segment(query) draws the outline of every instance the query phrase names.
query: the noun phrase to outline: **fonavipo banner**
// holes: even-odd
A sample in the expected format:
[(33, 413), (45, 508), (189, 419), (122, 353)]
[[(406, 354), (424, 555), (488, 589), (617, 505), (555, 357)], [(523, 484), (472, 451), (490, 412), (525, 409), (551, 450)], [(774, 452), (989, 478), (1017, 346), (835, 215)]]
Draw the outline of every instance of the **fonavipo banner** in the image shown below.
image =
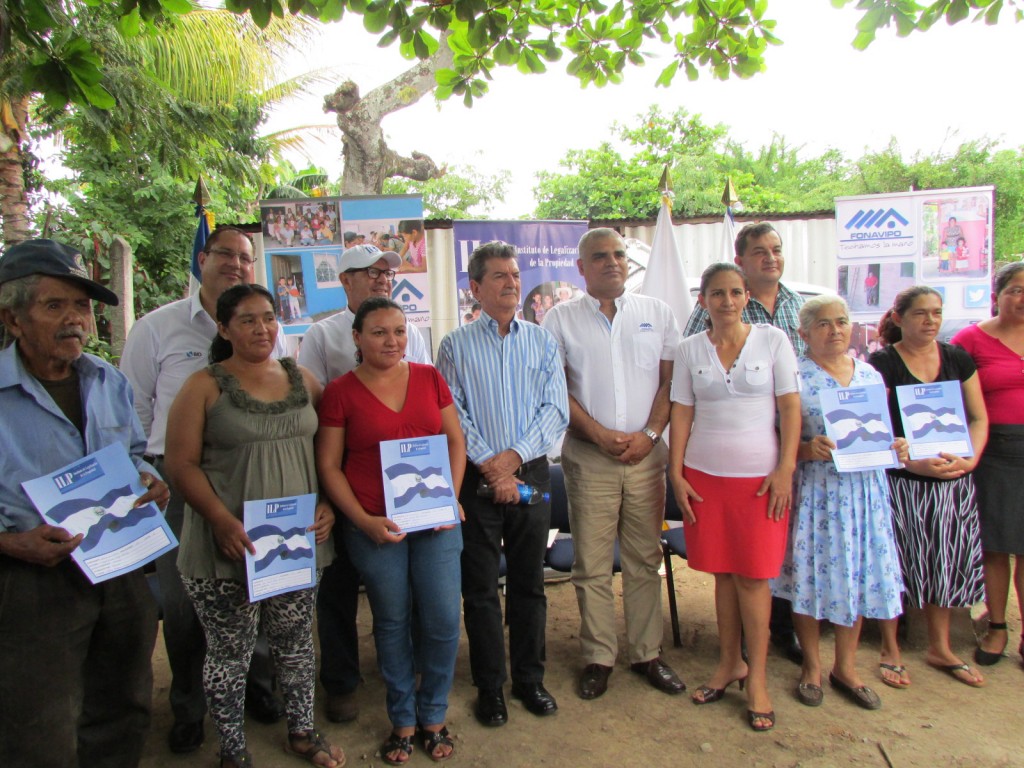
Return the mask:
[(404, 309), (409, 322), (423, 329), (431, 325), (428, 261), (421, 196), (408, 195), (346, 198), (332, 197), (265, 200), (260, 203), (266, 274), (270, 290), (277, 295), (283, 332), (290, 337), (304, 334), (309, 325), (343, 309), (348, 301), (338, 275), (341, 253), (352, 245), (366, 243), (399, 253), (403, 261), (393, 281), (392, 296)]
[(838, 270), (838, 291), (848, 302), (853, 318), (867, 325), (874, 324), (891, 305), (898, 291), (916, 285), (929, 285), (944, 296), (944, 322), (941, 336), (947, 338), (964, 325), (990, 316), (994, 187), (980, 187), (836, 198), (836, 215)]

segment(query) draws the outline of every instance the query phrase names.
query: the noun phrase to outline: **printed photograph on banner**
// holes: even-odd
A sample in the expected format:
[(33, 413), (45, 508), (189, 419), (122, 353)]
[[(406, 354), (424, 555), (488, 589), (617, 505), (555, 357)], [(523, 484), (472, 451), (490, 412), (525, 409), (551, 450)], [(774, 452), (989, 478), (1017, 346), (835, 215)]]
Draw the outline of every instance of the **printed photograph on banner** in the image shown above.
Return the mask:
[(383, 250), (391, 250), (401, 255), (403, 264), (392, 283), (392, 295), (405, 309), (409, 321), (422, 329), (430, 326), (430, 300), (428, 267), (421, 197), (413, 195), (353, 198), (313, 198), (294, 200), (267, 200), (260, 203), (267, 282), (278, 301), (278, 316), (289, 352), (296, 352), (301, 337), (311, 324), (337, 313), (347, 306), (347, 298), (342, 280), (341, 257), (345, 250), (356, 245), (371, 244)]
[(916, 264), (910, 260), (893, 263), (862, 263), (841, 265), (838, 269), (838, 292), (847, 302), (852, 313), (881, 315), (891, 304), (899, 292), (915, 284), (916, 276)]
[(964, 195), (942, 194), (927, 198), (922, 203), (922, 268), (925, 281), (971, 278), (987, 278), (991, 271), (991, 192)]
[(861, 322), (853, 321), (851, 325), (851, 335), (850, 346), (847, 352), (848, 356), (866, 362), (872, 353), (878, 350), (880, 346), (877, 329), (878, 321)]
[[(305, 326), (311, 322), (307, 308), (304, 272), (302, 267), (303, 257), (311, 255), (310, 250), (294, 251), (272, 251), (266, 251), (266, 259), (270, 273), (268, 282), (277, 301), (278, 320), (282, 326), (297, 325)], [(334, 263), (334, 276), (337, 281), (337, 256), (331, 253), (338, 249), (324, 249), (323, 253), (327, 257), (326, 264)]]
[(273, 205), (261, 204), (261, 217), (265, 248), (295, 248), (337, 244), (341, 242), (338, 231), (340, 213), (337, 200), (324, 198), (310, 198), (285, 201), (273, 201)]
[(547, 281), (537, 286), (523, 296), (523, 318), (528, 321), (540, 324), (548, 311), (557, 304), (570, 300), (582, 294), (582, 289), (568, 282), (562, 281)]
[(507, 242), (516, 248), (521, 280), (521, 289), (519, 317), (525, 321), (540, 323), (548, 309), (558, 303), (579, 296), (584, 291), (584, 283), (576, 265), (578, 241), (589, 228), (585, 221), (454, 221), (458, 314), (461, 325), (472, 322), (479, 317), (480, 307), (471, 291), (467, 268), (472, 251), (482, 244), (493, 241)]

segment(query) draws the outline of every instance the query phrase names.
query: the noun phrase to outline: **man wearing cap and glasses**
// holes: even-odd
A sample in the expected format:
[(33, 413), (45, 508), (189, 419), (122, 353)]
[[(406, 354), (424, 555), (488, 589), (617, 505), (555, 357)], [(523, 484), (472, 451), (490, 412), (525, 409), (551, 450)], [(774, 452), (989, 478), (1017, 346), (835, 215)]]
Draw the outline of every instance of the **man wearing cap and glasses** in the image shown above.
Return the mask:
[[(391, 298), (393, 282), (401, 260), (397, 253), (368, 244), (350, 247), (341, 254), (340, 279), (346, 292), (347, 306), (340, 312), (313, 324), (304, 336), (297, 361), (314, 374), (324, 385), (356, 367), (356, 349), (352, 335), (352, 324), (357, 310), (364, 301), (372, 296)], [(321, 650), (321, 680), (328, 694), (326, 712), (330, 722), (349, 722), (359, 715), (353, 694), (360, 680), (356, 624), (359, 578), (340, 537), (336, 537), (337, 559), (323, 572), (318, 594), (318, 634)], [(415, 325), (407, 325), (407, 360), (430, 365), (431, 360), (425, 341)]]
[(140, 760), (150, 716), (152, 691), (151, 657), (157, 630), (156, 608), (141, 569), (94, 585), (68, 556), (83, 540), (61, 528), (44, 524), (20, 485), (118, 442), (128, 451), (148, 491), (137, 502), (167, 505), (169, 490), (143, 458), (145, 437), (132, 406), (131, 388), (124, 376), (106, 362), (82, 351), (92, 323), (92, 299), (116, 306), (118, 297), (90, 279), (78, 251), (51, 240), (28, 240), (9, 249), (0, 261), (0, 316), (15, 344), (0, 352), (0, 427), (7, 446), (0, 456), (0, 662), (0, 766), (136, 766)]
[[(202, 285), (195, 295), (168, 304), (141, 317), (130, 330), (119, 365), (131, 383), (135, 397), (135, 408), (148, 437), (147, 452), (158, 469), (162, 468), (168, 412), (181, 387), (190, 376), (207, 365), (210, 344), (217, 335), (215, 318), (216, 303), (222, 293), (234, 285), (253, 282), (255, 259), (251, 242), (244, 230), (222, 225), (211, 234), (198, 258)], [(177, 568), (177, 550), (159, 557), (156, 564), (163, 606), (164, 637), (172, 678), (169, 695), (174, 720), (167, 742), (172, 753), (187, 753), (198, 749), (204, 740), (203, 722), (206, 710), (202, 673), (206, 645), (205, 635), (183, 586)], [(285, 715), (283, 706), (273, 693), (273, 667), (265, 637), (261, 631), (253, 656), (247, 687), (247, 709), (260, 722), (275, 722)], [(184, 498), (174, 491), (165, 517), (174, 534), (180, 538), (184, 515)], [(283, 334), (278, 335), (274, 357), (284, 357)]]

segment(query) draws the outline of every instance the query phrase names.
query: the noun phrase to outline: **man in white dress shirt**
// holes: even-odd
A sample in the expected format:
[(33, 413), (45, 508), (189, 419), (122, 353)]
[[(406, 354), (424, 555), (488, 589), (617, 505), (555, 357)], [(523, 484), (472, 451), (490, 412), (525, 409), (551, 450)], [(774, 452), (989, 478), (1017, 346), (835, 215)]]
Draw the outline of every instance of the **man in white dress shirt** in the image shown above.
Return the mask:
[[(318, 633), (321, 649), (321, 680), (327, 692), (326, 715), (331, 722), (348, 722), (359, 716), (354, 694), (360, 680), (356, 621), (358, 601), (359, 576), (351, 562), (341, 536), (335, 536), (337, 559), (323, 572), (317, 598)], [(391, 297), (393, 281), (401, 260), (397, 253), (366, 244), (360, 244), (343, 251), (340, 265), (340, 279), (346, 291), (347, 307), (340, 312), (313, 324), (304, 334), (297, 361), (312, 372), (324, 385), (356, 367), (356, 349), (352, 335), (352, 324), (356, 312), (364, 300), (373, 296)], [(406, 359), (430, 365), (431, 361), (425, 341), (415, 326), (408, 325)]]
[(579, 241), (577, 266), (586, 283), (586, 294), (549, 309), (542, 325), (557, 339), (569, 390), (570, 422), (562, 448), (562, 465), (570, 507), (570, 522), (575, 549), (572, 577), (581, 615), (580, 636), (584, 665), (577, 692), (585, 700), (604, 695), (618, 653), (612, 573), (615, 540), (619, 540), (623, 579), (623, 597), (630, 668), (663, 693), (679, 694), (686, 686), (660, 656), (662, 636), (660, 532), (665, 508), (667, 449), (660, 437), (669, 419), (669, 390), (679, 330), (671, 310), (662, 300), (626, 292), (628, 269), (625, 242), (615, 230), (602, 228), (588, 231)]

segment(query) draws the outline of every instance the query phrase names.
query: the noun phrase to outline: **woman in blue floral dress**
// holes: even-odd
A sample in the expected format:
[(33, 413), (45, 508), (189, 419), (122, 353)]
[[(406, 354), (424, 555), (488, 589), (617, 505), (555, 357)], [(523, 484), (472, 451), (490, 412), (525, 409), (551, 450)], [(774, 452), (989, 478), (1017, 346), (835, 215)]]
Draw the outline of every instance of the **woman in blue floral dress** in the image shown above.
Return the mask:
[[(828, 678), (834, 689), (865, 709), (879, 709), (882, 701), (863, 681), (854, 665), (862, 618), (892, 619), (901, 613), (902, 576), (891, 521), (887, 481), (883, 470), (839, 473), (832, 460), (833, 442), (826, 436), (819, 393), (825, 389), (882, 383), (882, 378), (872, 367), (847, 355), (852, 330), (845, 301), (836, 296), (819, 296), (808, 301), (800, 310), (800, 333), (809, 350), (800, 361), (802, 428), (795, 479), (790, 535), (781, 575), (773, 585), (773, 594), (792, 601), (795, 628), (805, 655), (797, 696), (804, 705), (819, 706), (823, 700), (819, 620), (831, 621), (835, 630), (835, 661)], [(902, 462), (907, 457), (907, 444), (901, 437), (894, 445)]]

